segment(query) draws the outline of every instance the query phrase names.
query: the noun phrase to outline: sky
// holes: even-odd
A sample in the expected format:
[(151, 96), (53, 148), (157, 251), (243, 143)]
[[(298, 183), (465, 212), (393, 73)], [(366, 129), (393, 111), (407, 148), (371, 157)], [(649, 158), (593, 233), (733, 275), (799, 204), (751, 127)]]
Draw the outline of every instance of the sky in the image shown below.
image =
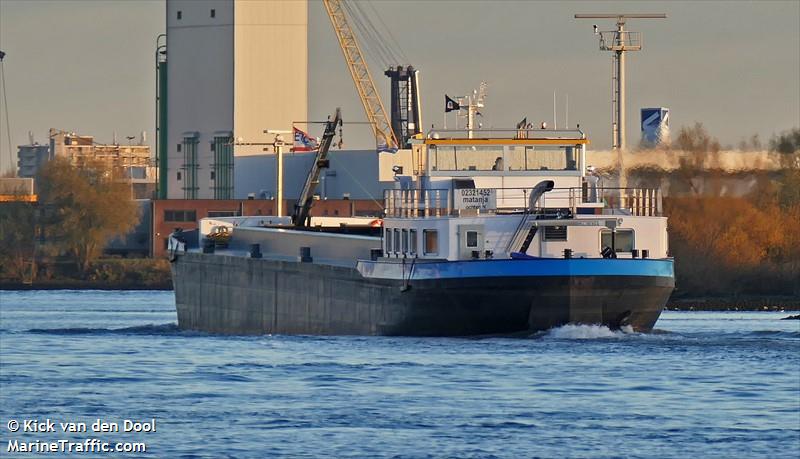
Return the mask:
[[(569, 126), (579, 123), (597, 150), (610, 147), (611, 89), (611, 53), (599, 50), (591, 25), (597, 23), (602, 31), (613, 29), (612, 20), (575, 20), (574, 13), (667, 13), (668, 19), (630, 19), (626, 29), (643, 32), (643, 51), (627, 53), (627, 143), (638, 143), (639, 107), (663, 106), (670, 108), (672, 133), (699, 120), (725, 146), (757, 134), (765, 141), (775, 134), (800, 125), (800, 1), (617, 1), (406, 1), (374, 0), (363, 7), (377, 11), (409, 62), (419, 69), (424, 127), (443, 125), (444, 94), (464, 95), (486, 80), (489, 88), (482, 120), (484, 127), (513, 127), (523, 116), (535, 123), (553, 120), (553, 91), (557, 94), (558, 125), (564, 126), (565, 100), (569, 98)], [(120, 140), (147, 130), (150, 145), (154, 141), (154, 55), (156, 35), (165, 31), (165, 5), (163, 0), (98, 0), (90, 1), (0, 0), (0, 50), (5, 51), (4, 73), (13, 153), (9, 152), (5, 110), (0, 111), (0, 172), (16, 163), (16, 145), (28, 143), (28, 131), (42, 144), (50, 127), (94, 135), (99, 142), (111, 142), (115, 131)], [(337, 107), (342, 107), (344, 120), (359, 121), (366, 119), (321, 1), (309, 1), (309, 119), (323, 119)], [(389, 102), (388, 81), (378, 60), (368, 61), (385, 104)], [(344, 135), (347, 148), (369, 148), (369, 136), (353, 127), (353, 136)]]

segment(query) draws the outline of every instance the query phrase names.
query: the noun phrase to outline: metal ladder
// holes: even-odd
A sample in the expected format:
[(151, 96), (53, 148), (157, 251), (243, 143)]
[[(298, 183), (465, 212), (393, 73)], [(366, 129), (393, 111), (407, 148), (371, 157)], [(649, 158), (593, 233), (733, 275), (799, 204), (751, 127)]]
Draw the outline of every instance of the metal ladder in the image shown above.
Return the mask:
[(530, 245), (538, 230), (538, 226), (534, 225), (534, 221), (536, 220), (537, 216), (526, 212), (523, 217), (518, 226), (507, 247), (509, 253), (518, 251), (512, 249), (519, 247), (518, 253), (526, 253)]

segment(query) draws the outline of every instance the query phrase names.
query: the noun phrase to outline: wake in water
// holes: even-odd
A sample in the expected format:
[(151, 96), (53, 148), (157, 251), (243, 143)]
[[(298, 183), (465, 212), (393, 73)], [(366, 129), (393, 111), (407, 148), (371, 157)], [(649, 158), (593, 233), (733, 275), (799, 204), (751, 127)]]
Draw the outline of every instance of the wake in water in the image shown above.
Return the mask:
[(766, 341), (796, 343), (800, 340), (800, 331), (762, 330), (742, 331), (721, 333), (695, 332), (683, 332), (677, 333), (661, 329), (654, 329), (648, 333), (641, 333), (634, 331), (629, 325), (615, 331), (602, 325), (568, 324), (534, 334), (530, 338), (539, 339), (578, 340), (600, 340), (634, 338), (671, 339), (676, 339), (686, 343), (699, 340), (704, 343), (720, 342), (726, 345), (751, 341), (762, 342)]
[(536, 337), (557, 339), (578, 340), (604, 339), (613, 338), (621, 338), (627, 335), (639, 335), (629, 326), (625, 326), (617, 330), (612, 330), (606, 326), (602, 325), (569, 324), (554, 328), (533, 336)]
[(184, 334), (185, 332), (181, 331), (175, 323), (159, 324), (151, 324), (113, 329), (105, 328), (84, 328), (80, 327), (66, 328), (40, 329), (31, 329), (26, 331), (30, 333), (41, 334), (74, 335), (101, 335), (110, 334), (133, 335), (173, 335)]

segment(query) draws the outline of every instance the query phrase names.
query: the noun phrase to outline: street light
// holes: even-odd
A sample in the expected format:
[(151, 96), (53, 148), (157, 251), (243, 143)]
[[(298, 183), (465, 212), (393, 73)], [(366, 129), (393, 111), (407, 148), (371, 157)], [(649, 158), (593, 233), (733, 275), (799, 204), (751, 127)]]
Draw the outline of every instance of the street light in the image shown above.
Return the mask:
[(627, 19), (666, 19), (666, 14), (574, 14), (575, 19), (616, 19), (617, 30), (605, 31), (599, 31), (597, 25), (593, 25), (594, 34), (600, 37), (600, 50), (614, 52), (612, 74), (612, 148), (622, 150), (626, 149), (625, 128), (625, 51), (639, 51), (642, 47), (641, 33), (628, 31), (624, 29)]
[(279, 217), (283, 216), (283, 198), (284, 194), (283, 187), (283, 173), (284, 169), (283, 160), (283, 149), (285, 145), (283, 134), (292, 134), (292, 131), (267, 129), (263, 131), (266, 134), (274, 134), (275, 136), (272, 146), (273, 145), (276, 155), (277, 170), (276, 171), (276, 184), (277, 216)]

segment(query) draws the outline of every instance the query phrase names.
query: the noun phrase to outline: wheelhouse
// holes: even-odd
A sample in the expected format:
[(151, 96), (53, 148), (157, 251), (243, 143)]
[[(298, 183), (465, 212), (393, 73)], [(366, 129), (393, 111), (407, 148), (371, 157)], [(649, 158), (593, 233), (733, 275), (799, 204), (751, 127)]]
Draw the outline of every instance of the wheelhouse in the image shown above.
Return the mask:
[[(582, 131), (513, 130), (487, 132), (488, 137), (476, 138), (463, 135), (464, 130), (452, 133), (430, 132), (426, 138), (414, 140), (407, 156), (394, 159), (406, 165), (394, 168), (395, 188), (386, 190), (384, 196), (385, 213), (382, 250), (384, 258), (456, 260), (510, 258), (515, 256), (609, 258), (667, 257), (666, 219), (661, 216), (661, 196), (658, 190), (608, 187), (586, 167), (586, 146), (590, 143)], [(547, 184), (546, 191), (540, 192), (541, 184)]]

